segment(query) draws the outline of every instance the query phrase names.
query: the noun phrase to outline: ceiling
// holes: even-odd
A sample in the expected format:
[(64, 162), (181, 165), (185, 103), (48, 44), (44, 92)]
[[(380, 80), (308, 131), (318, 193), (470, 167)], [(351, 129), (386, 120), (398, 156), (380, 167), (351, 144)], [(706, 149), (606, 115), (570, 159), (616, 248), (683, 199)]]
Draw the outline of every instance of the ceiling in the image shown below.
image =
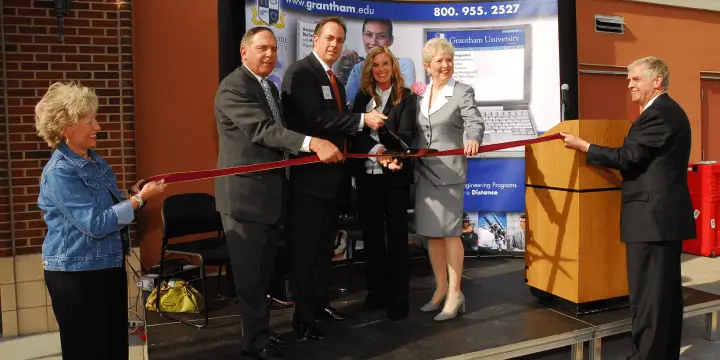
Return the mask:
[(700, 9), (716, 11), (720, 11), (720, 0), (626, 0), (629, 1), (640, 2), (682, 7)]

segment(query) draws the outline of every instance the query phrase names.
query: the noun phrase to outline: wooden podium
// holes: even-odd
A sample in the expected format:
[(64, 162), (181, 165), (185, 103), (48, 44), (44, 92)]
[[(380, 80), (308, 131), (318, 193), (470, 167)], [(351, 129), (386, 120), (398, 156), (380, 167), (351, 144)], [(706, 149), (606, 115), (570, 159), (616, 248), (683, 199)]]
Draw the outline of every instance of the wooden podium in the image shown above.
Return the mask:
[[(586, 164), (586, 153), (565, 148), (563, 141), (550, 141), (526, 146), (526, 210), (527, 214), (526, 241), (526, 281), (533, 295), (545, 305), (560, 307), (576, 315), (627, 306), (628, 300), (625, 246), (620, 240), (621, 177), (618, 171)], [(565, 132), (576, 135), (594, 144), (617, 147), (621, 145), (632, 123), (625, 120), (571, 120), (562, 122), (543, 135)]]

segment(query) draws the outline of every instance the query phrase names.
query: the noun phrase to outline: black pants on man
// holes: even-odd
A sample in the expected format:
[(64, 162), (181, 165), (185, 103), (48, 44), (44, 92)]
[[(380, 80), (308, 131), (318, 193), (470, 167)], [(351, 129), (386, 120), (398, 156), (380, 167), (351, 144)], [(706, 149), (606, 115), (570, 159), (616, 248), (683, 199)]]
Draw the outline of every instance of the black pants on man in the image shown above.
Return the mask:
[(629, 286), (630, 304), (633, 321), (632, 326), (632, 336), (633, 354), (627, 359), (632, 360), (678, 360), (680, 355), (683, 315), (683, 299), (681, 273), (681, 261), (682, 241), (664, 241), (662, 242), (627, 243), (627, 266)]
[(409, 295), (409, 259), (408, 236), (408, 216), (407, 211), (409, 199), (409, 184), (392, 184), (384, 174), (369, 175), (365, 174), (357, 177), (358, 208), (362, 229), (364, 247), (368, 262), (366, 267), (367, 271), (366, 282), (368, 293), (365, 306), (372, 308), (384, 307), (389, 317), (395, 319), (401, 319), (407, 316), (409, 309), (408, 299)]
[(239, 308), (242, 320), (242, 349), (247, 352), (260, 352), (270, 344), (269, 314), (271, 305), (267, 297), (274, 268), (274, 263), (280, 236), (280, 226), (248, 222), (240, 222), (227, 215), (223, 215), (222, 220), (227, 242), (227, 247), (231, 262), (233, 277), (238, 298)]
[(124, 264), (120, 267), (90, 271), (45, 271), (45, 281), (52, 303), (53, 311), (59, 327), (62, 356), (63, 360), (128, 360), (129, 355), (128, 334), (128, 287), (126, 270)]
[(294, 303), (294, 312), (293, 323), (298, 326), (312, 324), (315, 319), (315, 314), (329, 304), (328, 294), (329, 276), (333, 252), (335, 233), (337, 229), (338, 213), (338, 199), (322, 199), (302, 194), (293, 193), (290, 198), (288, 218), (291, 258), (290, 280)]

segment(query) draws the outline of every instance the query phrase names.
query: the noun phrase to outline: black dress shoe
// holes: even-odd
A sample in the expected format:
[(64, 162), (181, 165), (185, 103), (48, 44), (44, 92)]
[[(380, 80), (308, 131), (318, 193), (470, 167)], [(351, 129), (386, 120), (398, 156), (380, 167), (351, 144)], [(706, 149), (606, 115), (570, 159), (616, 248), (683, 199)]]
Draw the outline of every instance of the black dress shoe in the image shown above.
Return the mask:
[(272, 342), (265, 347), (265, 348), (258, 352), (254, 352), (242, 351), (241, 353), (243, 357), (251, 359), (271, 360), (275, 360), (284, 359), (284, 356), (280, 350), (280, 346), (272, 343)]
[(409, 302), (405, 296), (405, 299), (400, 301), (396, 299), (392, 303), (388, 305), (386, 311), (387, 317), (391, 320), (401, 320), (406, 318), (409, 314)]
[(319, 330), (312, 324), (305, 324), (301, 325), (294, 325), (293, 328), (297, 335), (299, 340), (309, 339), (312, 340), (320, 340), (324, 339), (324, 334)]
[(409, 314), (409, 309), (407, 308), (388, 308), (386, 313), (388, 318), (394, 321), (406, 319)]
[(286, 343), (281, 337), (278, 333), (272, 331), (269, 333), (270, 341), (273, 343), (280, 345), (286, 345)]
[(384, 309), (386, 306), (385, 300), (384, 300), (380, 297), (367, 296), (362, 305), (362, 310), (369, 311)]
[(350, 316), (342, 313), (329, 306), (328, 306), (319, 311), (315, 314), (318, 319), (332, 321), (340, 321), (345, 320), (350, 318)]

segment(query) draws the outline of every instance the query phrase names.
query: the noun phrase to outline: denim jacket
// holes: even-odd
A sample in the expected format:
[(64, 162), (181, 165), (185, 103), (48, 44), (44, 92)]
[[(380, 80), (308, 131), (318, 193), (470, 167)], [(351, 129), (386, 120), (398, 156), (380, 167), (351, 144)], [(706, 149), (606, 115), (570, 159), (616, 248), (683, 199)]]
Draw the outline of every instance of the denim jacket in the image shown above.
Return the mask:
[[(87, 151), (91, 160), (86, 160), (62, 143), (53, 153), (48, 163), (44, 166), (40, 183), (40, 192), (38, 202), (48, 229), (42, 248), (43, 264), (44, 269), (58, 271), (77, 271), (96, 270), (123, 266), (124, 256), (121, 232), (134, 218), (134, 213), (131, 203), (123, 199), (123, 195), (118, 188), (115, 175), (108, 163), (93, 151)], [(116, 204), (111, 195), (111, 191), (121, 201)]]

